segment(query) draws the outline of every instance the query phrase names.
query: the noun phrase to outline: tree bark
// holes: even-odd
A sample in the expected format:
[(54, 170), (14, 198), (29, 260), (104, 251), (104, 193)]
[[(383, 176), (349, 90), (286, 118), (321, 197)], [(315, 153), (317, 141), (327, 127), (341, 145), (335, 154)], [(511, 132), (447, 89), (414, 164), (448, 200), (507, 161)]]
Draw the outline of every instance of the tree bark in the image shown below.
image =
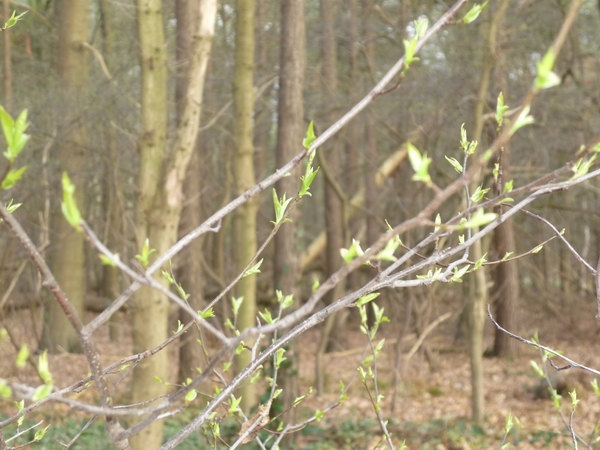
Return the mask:
[[(335, 35), (335, 0), (320, 0), (321, 21), (323, 98), (327, 100), (329, 105), (337, 101), (337, 53)], [(337, 271), (342, 265), (340, 250), (344, 245), (344, 224), (343, 201), (339, 198), (332, 181), (326, 178), (325, 187), (326, 235), (327, 239), (326, 256), (326, 274), (327, 278)], [(328, 317), (323, 328), (316, 363), (317, 393), (324, 393), (322, 359), (324, 352), (332, 349), (334, 345), (343, 346), (342, 338), (343, 328), (339, 322), (344, 317), (341, 313)], [(339, 147), (334, 140), (332, 146), (326, 157), (322, 150), (318, 157), (325, 160), (331, 171), (331, 175), (335, 176), (341, 168), (341, 158), (339, 152)], [(326, 295), (325, 302), (330, 303), (340, 297), (344, 289), (344, 283), (340, 283)], [(325, 120), (327, 125), (334, 123), (335, 117), (330, 113)]]
[[(8, 28), (3, 31), (4, 45), (4, 107), (9, 113), (13, 113), (12, 108), (12, 59), (11, 36), (11, 29)], [(4, 23), (6, 23), (10, 17), (10, 0), (3, 0), (3, 11)]]
[[(276, 166), (281, 167), (295, 156), (302, 141), (304, 132), (303, 119), (304, 112), (303, 103), (303, 92), (305, 61), (305, 43), (304, 0), (281, 0), (281, 32), (279, 88), (278, 99), (278, 123), (276, 157)], [(298, 254), (297, 224), (300, 217), (299, 209), (295, 208), (290, 215), (291, 222), (283, 225), (275, 237), (274, 274), (274, 285), (276, 290), (281, 290), (284, 295), (293, 294), (296, 304), (302, 300), (299, 288), (301, 273)], [(299, 396), (297, 379), (298, 363), (298, 353), (291, 347), (286, 355), (291, 364), (285, 368), (286, 373), (283, 374), (283, 396), (284, 410), (289, 410), (282, 419), (290, 424), (296, 422), (297, 409), (292, 407), (294, 401)], [(288, 199), (298, 193), (300, 186), (299, 175), (282, 178), (277, 185), (277, 194), (280, 198), (286, 192)]]
[[(175, 11), (177, 21), (176, 44), (177, 75), (176, 86), (176, 102), (179, 122), (182, 118), (189, 82), (189, 68), (195, 29), (198, 22), (199, 6), (199, 0), (176, 0)], [(202, 245), (203, 239), (196, 239), (181, 252), (177, 278), (186, 291), (191, 294), (188, 301), (194, 310), (201, 310), (204, 305), (204, 283), (201, 264)], [(183, 186), (183, 191), (186, 202), (183, 207), (179, 229), (179, 236), (182, 237), (199, 224), (201, 220), (200, 195), (201, 187), (201, 147), (197, 145), (192, 154)], [(203, 353), (201, 347), (197, 341), (201, 336), (197, 327), (191, 327), (183, 339), (179, 348), (179, 366), (178, 381), (182, 383), (198, 374), (196, 368), (200, 366)], [(183, 311), (179, 311), (179, 320), (183, 323), (189, 321), (189, 315)]]
[[(142, 73), (142, 119), (139, 143), (140, 158), (139, 187), (139, 195), (137, 207), (136, 228), (137, 247), (140, 253), (146, 239), (150, 237), (152, 204), (160, 180), (161, 168), (165, 154), (167, 130), (167, 56), (164, 32), (161, 0), (137, 0), (138, 28)], [(169, 306), (166, 298), (150, 288), (142, 287), (134, 298), (133, 339), (133, 352), (138, 353), (154, 347), (167, 339)], [(155, 376), (165, 381), (169, 375), (169, 365), (168, 352), (163, 351), (151, 357), (144, 359), (134, 370), (132, 384), (132, 402), (137, 403), (147, 401), (167, 393), (166, 385), (156, 382)], [(159, 447), (162, 442), (163, 427), (162, 422), (158, 421), (129, 439), (133, 450), (142, 450)], [(164, 249), (162, 243), (151, 240), (149, 244), (159, 252)]]
[[(58, 71), (66, 101), (66, 122), (71, 121), (74, 125), (65, 140), (60, 146), (58, 158), (60, 167), (63, 171), (67, 172), (76, 188), (76, 200), (79, 205), (83, 205), (85, 182), (84, 164), (85, 160), (85, 145), (87, 137), (85, 126), (77, 116), (85, 102), (83, 95), (87, 81), (88, 65), (88, 54), (81, 44), (88, 41), (89, 0), (60, 0), (57, 4), (57, 15), (59, 19), (58, 34)], [(52, 215), (53, 244), (49, 250), (49, 255), (55, 277), (83, 320), (83, 302), (85, 293), (84, 248), (83, 235), (75, 230), (64, 218), (58, 205)], [(44, 326), (42, 345), (52, 353), (61, 351), (74, 352), (81, 352), (82, 348), (73, 329), (56, 302), (50, 301), (48, 307), (48, 313)]]
[[(254, 170), (253, 121), (254, 96), (253, 87), (254, 65), (254, 0), (236, 0), (236, 23), (234, 84), (233, 88), (235, 115), (235, 140), (236, 152), (234, 162), (234, 174), (236, 186), (236, 195), (240, 195), (255, 184)], [(236, 272), (240, 273), (255, 254), (257, 249), (256, 228), (256, 221), (258, 205), (256, 199), (252, 199), (236, 210), (233, 223), (234, 237), (234, 255)], [(237, 297), (243, 296), (244, 300), (239, 312), (237, 327), (240, 331), (255, 326), (256, 308), (256, 276), (243, 277), (236, 287)], [(244, 412), (248, 412), (257, 402), (254, 384), (248, 383), (239, 390), (242, 400), (240, 406)], [(245, 350), (235, 358), (236, 369), (240, 371), (251, 362), (251, 351)]]
[[(106, 236), (106, 246), (116, 252), (120, 246), (118, 237), (122, 236), (121, 223), (121, 213), (118, 200), (119, 190), (118, 191), (117, 169), (120, 156), (117, 151), (115, 131), (114, 127), (105, 122), (102, 125), (104, 135), (106, 139), (107, 153), (105, 167), (106, 173), (103, 181)], [(99, 4), (103, 42), (103, 58), (110, 72), (113, 65), (113, 32), (111, 22), (109, 0), (101, 0)], [(120, 280), (120, 270), (115, 266), (105, 264), (102, 268), (102, 292), (105, 298), (111, 301), (117, 298), (121, 291)], [(119, 313), (112, 316), (109, 322), (109, 336), (111, 341), (117, 341), (119, 337)]]
[[(484, 410), (485, 406), (484, 393), (483, 358), (483, 334), (485, 322), (485, 307), (488, 302), (488, 295), (487, 280), (485, 268), (482, 267), (474, 273), (474, 279), (471, 285), (467, 307), (468, 311), (469, 337), (471, 369), (472, 399), (472, 419), (475, 424), (482, 426), (484, 421)], [(480, 75), (478, 91), (474, 114), (474, 130), (471, 140), (481, 141), (484, 122), (483, 113), (486, 102), (491, 72), (495, 62), (496, 39), (498, 31), (498, 25), (505, 13), (510, 0), (502, 0), (498, 8), (493, 14), (487, 32), (487, 46)], [(482, 245), (481, 241), (477, 241), (471, 248), (470, 258), (474, 261), (479, 260), (483, 255)], [(471, 184), (471, 192), (481, 181), (480, 177), (476, 177)], [(473, 228), (472, 233), (478, 233), (478, 228)]]
[[(138, 0), (138, 21), (142, 66), (142, 133), (140, 139), (141, 164), (140, 173), (140, 201), (136, 226), (139, 249), (147, 236), (151, 246), (157, 250), (156, 254), (162, 254), (175, 242), (183, 203), (183, 183), (189, 162), (195, 146), (199, 126), (205, 75), (213, 37), (216, 14), (216, 0), (201, 0), (189, 69), (189, 82), (186, 99), (177, 128), (173, 150), (169, 155), (165, 155), (165, 141), (167, 122), (167, 62), (160, 0)], [(169, 305), (167, 299), (156, 290), (141, 289), (136, 297), (134, 320), (134, 351), (139, 352), (155, 346), (168, 339), (168, 325)], [(169, 376), (168, 352), (162, 351), (150, 358), (145, 359), (134, 369), (133, 390), (133, 402), (147, 401), (165, 393), (165, 385), (156, 382), (155, 375), (166, 381)], [(162, 422), (156, 422), (132, 438), (132, 448), (139, 449), (158, 448), (162, 441)], [(162, 277), (157, 276), (157, 282), (166, 283)]]
[[(516, 305), (520, 296), (518, 261), (514, 260), (499, 265), (496, 269), (496, 286), (495, 319), (502, 327), (513, 332), (517, 332), (518, 320), (516, 312)], [(516, 250), (513, 221), (509, 220), (503, 223), (496, 228), (494, 235), (494, 243), (497, 256), (500, 260), (507, 252)], [(505, 333), (496, 328), (495, 333), (493, 352), (495, 356), (511, 356), (517, 351), (517, 342)], [(505, 51), (499, 45), (496, 54), (497, 61), (496, 63), (495, 78), (506, 100), (508, 94), (508, 75), (506, 66)], [(501, 149), (499, 158), (500, 172), (497, 188), (497, 195), (502, 194), (506, 182), (510, 180), (510, 142)], [(502, 214), (501, 205), (496, 212)]]

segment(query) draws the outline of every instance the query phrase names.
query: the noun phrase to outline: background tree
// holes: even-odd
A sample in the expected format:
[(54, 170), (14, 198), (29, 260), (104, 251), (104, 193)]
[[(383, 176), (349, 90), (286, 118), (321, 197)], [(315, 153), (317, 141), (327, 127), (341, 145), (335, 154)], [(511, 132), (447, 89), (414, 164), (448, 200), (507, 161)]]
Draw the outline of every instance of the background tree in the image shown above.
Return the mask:
[[(233, 169), (236, 186), (236, 194), (240, 195), (255, 184), (254, 171), (253, 119), (254, 97), (253, 87), (254, 73), (254, 0), (236, 0), (235, 43), (235, 63), (233, 88), (235, 116), (235, 157)], [(235, 268), (238, 273), (242, 273), (257, 251), (256, 225), (257, 205), (256, 200), (251, 200), (236, 210), (233, 223), (233, 231), (235, 258)], [(256, 276), (243, 277), (237, 287), (237, 297), (244, 297), (237, 320), (237, 328), (243, 330), (254, 326), (256, 313)], [(254, 385), (248, 383), (241, 391), (243, 411), (249, 411), (256, 402), (256, 394)], [(247, 349), (236, 357), (236, 366), (240, 371), (251, 362), (251, 352)]]
[[(88, 52), (84, 46), (88, 39), (89, 0), (60, 0), (57, 4), (57, 15), (60, 21), (58, 28), (58, 73), (63, 89), (60, 104), (64, 109), (63, 138), (59, 148), (59, 169), (69, 173), (76, 188), (77, 198), (82, 203), (85, 193), (85, 170), (87, 137), (86, 126), (82, 112), (83, 106), (87, 104), (85, 92), (88, 70)], [(85, 272), (83, 235), (74, 230), (64, 219), (56, 202), (51, 225), (53, 243), (50, 249), (53, 271), (68, 297), (72, 300), (80, 316), (83, 314), (85, 291)], [(43, 346), (55, 353), (62, 350), (81, 352), (80, 343), (61, 310), (55, 302), (48, 302), (48, 315), (44, 325)]]
[[(275, 162), (278, 168), (286, 164), (298, 151), (298, 143), (302, 141), (304, 133), (304, 119), (303, 96), (305, 56), (304, 0), (282, 0), (281, 5), (281, 35), (280, 42), (277, 141)], [(274, 239), (274, 258), (273, 265), (274, 287), (285, 295), (293, 295), (296, 303), (301, 301), (300, 279), (302, 274), (299, 262), (299, 253), (300, 243), (298, 237), (299, 208), (294, 208), (289, 217), (291, 221), (280, 228)], [(290, 362), (284, 382), (284, 408), (289, 408), (299, 395), (297, 384), (298, 358), (294, 351), (288, 351), (288, 358)], [(300, 191), (300, 181), (298, 177), (291, 176), (282, 179), (276, 186), (278, 196), (286, 194), (289, 199)], [(295, 421), (294, 409), (284, 418), (288, 421)]]

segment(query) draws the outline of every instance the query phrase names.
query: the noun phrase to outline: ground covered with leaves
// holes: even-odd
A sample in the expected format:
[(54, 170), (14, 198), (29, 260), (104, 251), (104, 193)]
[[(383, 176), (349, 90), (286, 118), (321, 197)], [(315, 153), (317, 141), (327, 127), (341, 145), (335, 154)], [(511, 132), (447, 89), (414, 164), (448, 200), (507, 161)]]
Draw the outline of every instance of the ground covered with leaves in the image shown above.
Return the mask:
[[(485, 358), (486, 424), (481, 428), (470, 425), (470, 372), (466, 340), (455, 339), (458, 319), (456, 314), (432, 331), (410, 360), (405, 357), (417, 340), (411, 329), (404, 334), (401, 345), (404, 355), (401, 367), (395, 407), (392, 411), (396, 341), (401, 334), (401, 325), (384, 324), (376, 340), (387, 338), (377, 362), (378, 389), (384, 396), (381, 409), (396, 443), (405, 441), (408, 449), (477, 449), (500, 448), (505, 436), (506, 415), (510, 413), (519, 419), (523, 427), (515, 426), (506, 438), (512, 448), (572, 448), (571, 437), (548, 393), (547, 384), (537, 376), (531, 365), (531, 359), (541, 364), (540, 351), (520, 344), (518, 354), (511, 358)], [(339, 397), (340, 380), (349, 388), (347, 399), (320, 420), (305, 427), (286, 448), (313, 449), (359, 449), (386, 448), (370, 396), (374, 396), (372, 384), (369, 393), (356, 375), (367, 345), (355, 317), (351, 314), (344, 349), (325, 356), (325, 394), (317, 396), (314, 391), (298, 406), (300, 418), (306, 418), (336, 402)], [(564, 301), (530, 295), (520, 307), (520, 333), (529, 339), (537, 330), (542, 343), (589, 367), (600, 368), (600, 354), (591, 350), (599, 331), (595, 318), (595, 303), (589, 298)], [(580, 370), (570, 369), (559, 372), (549, 366), (550, 377), (562, 395), (561, 410), (567, 421), (571, 412), (571, 401), (568, 392), (575, 389), (580, 400), (573, 419), (574, 429), (594, 448), (600, 448), (597, 430), (600, 419), (600, 399), (589, 384), (594, 377)], [(21, 430), (41, 421), (51, 425), (45, 438), (34, 448), (53, 449), (64, 448), (60, 443), (67, 443), (85, 426), (89, 417), (69, 410), (65, 405), (53, 404), (28, 417)], [(50, 368), (58, 388), (64, 387), (87, 375), (88, 369), (83, 355), (58, 354), (50, 356)], [(312, 330), (301, 338), (297, 347), (300, 359), (299, 374), (301, 395), (308, 394), (314, 384), (314, 358), (319, 338), (319, 330)], [(106, 364), (131, 353), (130, 320), (126, 314), (119, 318), (121, 324), (120, 337), (116, 342), (109, 341), (107, 330), (102, 330), (98, 343)], [(6, 314), (4, 319), (15, 341), (35, 345), (35, 340), (28, 331), (41, 328), (36, 314), (27, 309)], [(32, 367), (16, 370), (14, 366), (16, 351), (8, 339), (0, 345), (0, 372), (36, 386), (40, 383)], [(101, 449), (110, 447), (104, 435), (102, 424), (92, 423), (81, 435), (71, 449)], [(165, 437), (173, 435), (197, 413), (206, 400), (199, 396), (194, 405), (179, 416), (166, 422)], [(181, 445), (181, 449), (215, 448), (213, 438), (201, 430)], [(230, 444), (235, 441), (241, 423), (226, 418), (221, 424), (222, 439)], [(126, 402), (129, 379), (125, 379), (115, 393), (116, 401)], [(0, 414), (4, 418), (17, 410), (10, 400), (0, 402)], [(494, 327), (489, 321), (486, 327), (486, 346), (492, 347)], [(443, 307), (431, 307), (430, 322), (446, 312)], [(74, 396), (83, 401), (96, 401), (89, 390)], [(18, 442), (26, 442), (41, 426), (18, 438)], [(14, 434), (15, 426), (2, 430), (7, 438)], [(220, 441), (217, 448), (227, 448)], [(214, 389), (206, 385), (207, 393)]]

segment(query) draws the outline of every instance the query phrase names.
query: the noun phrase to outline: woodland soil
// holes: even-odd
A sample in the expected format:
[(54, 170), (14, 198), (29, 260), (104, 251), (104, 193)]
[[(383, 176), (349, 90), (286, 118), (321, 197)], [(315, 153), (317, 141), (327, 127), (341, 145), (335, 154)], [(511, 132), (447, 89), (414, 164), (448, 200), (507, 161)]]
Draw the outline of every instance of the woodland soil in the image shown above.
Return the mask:
[[(432, 331), (425, 341), (430, 357), (426, 359), (423, 345), (409, 362), (403, 361), (395, 413), (391, 414), (395, 352), (395, 340), (400, 332), (402, 320), (382, 325), (375, 342), (386, 337), (386, 344), (377, 361), (377, 376), (380, 393), (384, 395), (381, 408), (383, 417), (390, 420), (390, 428), (399, 442), (406, 438), (407, 448), (463, 449), (476, 448), (500, 448), (507, 412), (517, 417), (525, 428), (515, 431), (512, 448), (572, 448), (571, 438), (548, 394), (547, 387), (531, 368), (531, 359), (541, 364), (540, 351), (519, 343), (518, 354), (510, 358), (485, 358), (486, 423), (475, 443), (473, 429), (467, 426), (470, 412), (470, 375), (466, 339), (457, 339), (458, 313)], [(594, 350), (600, 328), (595, 318), (595, 303), (592, 296), (562, 299), (559, 292), (548, 298), (530, 292), (524, 294), (519, 307), (520, 329), (514, 331), (529, 339), (537, 332), (542, 344), (562, 352), (570, 358), (589, 367), (600, 369), (600, 353)], [(324, 410), (339, 398), (339, 381), (351, 386), (347, 400), (331, 411), (316, 425), (326, 430), (361, 423), (367, 418), (376, 419), (374, 408), (364, 387), (356, 375), (368, 344), (364, 335), (360, 333), (356, 318), (352, 314), (347, 332), (346, 350), (327, 354), (325, 361), (325, 394), (317, 398), (313, 392), (301, 405), (301, 415), (308, 416), (316, 410)], [(571, 412), (571, 402), (567, 391), (575, 389), (580, 400), (574, 418), (574, 429), (589, 442), (594, 443), (596, 435), (590, 436), (600, 420), (600, 401), (589, 384), (593, 376), (574, 368), (558, 372), (548, 365), (551, 378), (561, 390), (563, 415), (568, 419)], [(120, 317), (120, 338), (115, 343), (109, 340), (106, 325), (95, 336), (104, 366), (132, 353), (131, 318), (127, 313)], [(64, 354), (50, 355), (50, 368), (57, 387), (65, 387), (86, 376), (88, 371), (84, 355)], [(18, 344), (27, 343), (32, 349), (38, 345), (31, 329), (40, 330), (39, 312), (23, 309), (5, 312), (3, 319)], [(314, 383), (314, 356), (317, 350), (319, 330), (311, 330), (299, 339), (299, 374), (301, 395), (307, 393)], [(0, 343), (0, 374), (18, 376), (14, 364), (16, 352), (10, 341)], [(65, 405), (55, 404), (46, 407), (42, 412), (50, 422), (67, 418), (84, 418), (83, 414), (67, 410)], [(374, 448), (382, 435), (374, 419), (370, 432), (373, 436), (357, 446), (350, 442), (340, 443), (339, 448)], [(18, 373), (19, 380), (34, 386), (41, 384), (32, 367), (27, 366)], [(114, 395), (117, 402), (127, 402), (129, 376), (121, 382)], [(336, 448), (315, 445), (307, 432), (296, 441), (297, 448)], [(445, 306), (435, 306), (431, 308), (430, 322), (446, 312), (455, 301), (444, 301)], [(403, 353), (407, 353), (416, 341), (415, 333), (409, 330), (402, 343)], [(486, 348), (493, 348), (493, 324), (487, 319), (485, 334)], [(0, 402), (0, 414), (11, 414), (16, 412), (12, 402)], [(72, 396), (81, 401), (94, 401), (92, 389)], [(381, 302), (387, 311), (402, 314), (401, 308)], [(422, 431), (428, 428), (442, 427), (442, 433)], [(176, 380), (176, 368), (172, 367), (172, 379)], [(120, 377), (112, 376), (109, 381), (114, 384)], [(214, 392), (213, 386), (204, 386), (207, 392)], [(86, 320), (91, 320), (95, 314), (87, 313)], [(557, 367), (566, 365), (555, 359)], [(170, 348), (171, 356), (175, 355), (175, 348)]]

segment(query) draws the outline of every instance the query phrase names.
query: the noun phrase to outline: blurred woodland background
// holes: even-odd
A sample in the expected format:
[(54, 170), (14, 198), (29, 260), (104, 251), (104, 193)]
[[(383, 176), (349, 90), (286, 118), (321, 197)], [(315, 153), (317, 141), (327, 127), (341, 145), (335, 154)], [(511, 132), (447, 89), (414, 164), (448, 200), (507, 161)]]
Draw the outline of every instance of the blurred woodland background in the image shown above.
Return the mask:
[[(30, 141), (18, 162), (28, 167), (17, 187), (0, 192), (0, 201), (23, 203), (14, 214), (41, 250), (73, 303), (98, 314), (132, 282), (116, 268), (102, 264), (95, 249), (66, 223), (60, 211), (61, 173), (66, 170), (77, 187), (79, 207), (85, 220), (107, 246), (134, 268), (147, 233), (140, 231), (140, 214), (152, 222), (151, 203), (144, 203), (146, 184), (159, 185), (157, 175), (141, 188), (140, 168), (149, 131), (143, 123), (145, 108), (140, 51), (142, 32), (157, 37), (157, 27), (138, 28), (140, 0), (3, 0), (4, 10), (29, 11), (19, 25), (4, 32), (2, 105), (14, 116), (28, 108)], [(518, 106), (534, 81), (537, 66), (560, 28), (570, 2), (566, 0), (492, 0), (473, 24), (447, 26), (424, 46), (399, 88), (380, 97), (320, 150), (314, 165), (320, 167), (309, 197), (304, 198), (260, 257), (264, 259), (259, 274), (235, 289), (250, 304), (254, 295), (256, 307), (240, 313), (238, 329), (255, 325), (256, 311), (275, 306), (276, 289), (294, 295), (298, 305), (310, 295), (314, 280), (324, 280), (344, 264), (339, 251), (357, 239), (365, 249), (392, 225), (417, 215), (435, 194), (422, 183), (414, 183), (406, 149), (409, 141), (433, 159), (429, 172), (439, 186), (447, 185), (458, 176), (444, 156), (462, 159), (460, 145), (461, 123), (483, 151), (496, 137), (495, 110), (499, 91), (509, 106)], [(203, 95), (200, 129), (184, 183), (179, 237), (184, 235), (240, 193), (299, 154), (309, 121), (314, 121), (317, 136), (362, 98), (404, 52), (403, 40), (415, 37), (414, 19), (426, 18), (433, 24), (452, 4), (446, 0), (219, 0)], [(418, 336), (438, 316), (449, 311), (456, 340), (470, 333), (465, 306), (471, 296), (483, 297), (508, 329), (530, 335), (535, 325), (518, 311), (532, 299), (561, 316), (574, 297), (595, 302), (595, 280), (559, 240), (554, 239), (538, 253), (467, 276), (466, 283), (382, 292), (381, 302), (395, 327)], [(519, 187), (565, 164), (579, 147), (589, 142), (600, 129), (600, 5), (594, 0), (585, 0), (554, 69), (562, 84), (539, 95), (530, 111), (537, 121), (514, 135), (502, 156), (503, 179)], [(234, 279), (273, 229), (273, 201), (270, 189), (222, 222), (219, 232), (205, 234), (174, 259), (169, 270), (189, 294), (193, 309), (202, 309)], [(25, 331), (35, 347), (57, 353), (82, 351), (41, 286), (41, 279), (16, 241), (0, 227), (0, 325), (13, 334), (24, 325), (12, 320), (20, 311), (29, 310), (35, 327)], [(166, 158), (174, 158), (177, 125), (186, 91), (186, 74), (199, 0), (162, 1), (163, 42), (165, 77), (163, 99), (150, 106), (167, 121), (164, 145)], [(538, 201), (528, 208), (560, 229), (582, 257), (595, 267), (600, 246), (599, 181), (595, 180)], [(530, 251), (554, 233), (543, 223), (520, 213), (483, 240), (479, 252), (490, 260)], [(316, 357), (315, 387), (326, 390), (318, 374), (321, 354), (349, 350), (351, 340), (345, 331), (358, 329), (358, 316), (347, 312), (324, 324)], [(168, 366), (179, 366), (179, 381), (193, 376), (204, 356), (192, 333)], [(366, 266), (332, 290), (325, 302), (334, 301), (372, 279), (374, 269)], [(248, 127), (252, 141), (240, 146), (241, 105), (240, 92), (252, 92)], [(136, 307), (129, 305), (110, 321), (110, 339), (120, 340)], [(294, 196), (300, 187), (299, 169), (276, 185), (278, 195)], [(499, 356), (515, 355), (516, 343), (499, 334), (489, 352)], [(464, 208), (464, 195), (456, 195), (438, 210), (444, 220)], [(430, 234), (432, 228), (419, 228), (399, 237), (408, 248)], [(229, 299), (215, 306), (219, 329), (232, 314)], [(251, 69), (244, 82), (234, 80), (236, 57)], [(494, 190), (491, 162), (477, 183)], [(241, 40), (236, 28), (241, 9), (250, 21)], [(177, 328), (178, 312), (166, 310), (169, 331)], [(473, 420), (483, 424), (483, 405), (474, 404)], [(292, 369), (283, 382), (297, 395)]]

